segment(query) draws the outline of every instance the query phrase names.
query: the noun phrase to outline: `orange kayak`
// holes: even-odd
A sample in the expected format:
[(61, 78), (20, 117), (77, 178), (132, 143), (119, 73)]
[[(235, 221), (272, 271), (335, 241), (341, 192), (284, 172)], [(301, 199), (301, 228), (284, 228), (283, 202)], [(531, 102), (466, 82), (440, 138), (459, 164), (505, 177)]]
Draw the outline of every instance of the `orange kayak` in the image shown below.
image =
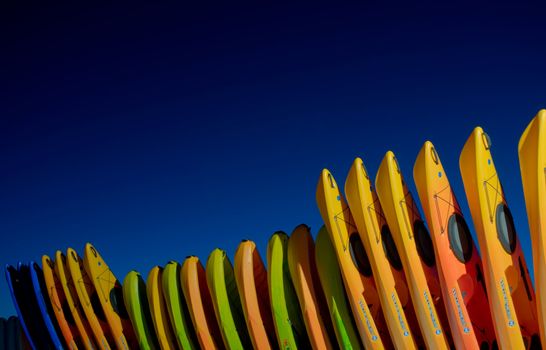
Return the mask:
[(56, 272), (53, 261), (46, 254), (42, 258), (42, 269), (50, 303), (58, 325), (62, 335), (69, 349), (73, 349), (84, 348), (84, 344), (81, 340), (80, 336), (73, 319), (63, 312), (68, 309), (62, 307), (66, 305), (66, 299)]
[(235, 254), (234, 268), (235, 278), (241, 299), (244, 315), (251, 339), (254, 348), (259, 350), (264, 349), (272, 349), (277, 348), (277, 343), (270, 303), (267, 276), (267, 271), (254, 242), (247, 240), (243, 240), (240, 244)]
[(438, 276), (436, 269), (433, 247), (430, 236), (423, 221), (420, 216), (417, 205), (407, 187), (393, 152), (388, 151), (383, 159), (375, 179), (377, 194), (384, 212), (387, 223), (392, 232), (393, 238), (399, 252), (422, 335), (428, 348), (435, 349), (445, 349), (450, 348), (449, 326), (445, 316), (445, 308), (443, 304)]
[(314, 349), (333, 349), (331, 339), (335, 340), (335, 334), (330, 319), (325, 296), (321, 286), (315, 260), (315, 248), (313, 239), (310, 232), (310, 228), (306, 224), (301, 224), (294, 229), (288, 241), (287, 253), (289, 270), (299, 302), (303, 318), (311, 344)]
[(224, 345), (215, 313), (210, 293), (207, 285), (206, 274), (205, 270), (198, 258), (194, 256), (188, 256), (185, 260), (182, 266), (180, 274), (181, 278), (181, 287), (197, 337), (200, 347), (205, 350), (224, 349)]
[(369, 262), (352, 216), (339, 188), (332, 175), (328, 170), (324, 169), (321, 174), (317, 187), (316, 199), (322, 217), (328, 230), (332, 244), (335, 249), (349, 302), (363, 345), (368, 349), (380, 349), (393, 347), (391, 340), (381, 308), (379, 298)]
[(177, 349), (176, 340), (174, 337), (174, 332), (171, 326), (167, 307), (164, 298), (162, 282), (162, 276), (163, 268), (159, 266), (155, 266), (150, 271), (148, 275), (146, 284), (147, 294), (152, 319), (160, 348), (163, 350), (172, 350)]
[(490, 348), (496, 343), (494, 329), (488, 304), (481, 260), (467, 224), (464, 218), (439, 157), (432, 143), (427, 141), (422, 148), (415, 162), (413, 172), (417, 189), (429, 227), (434, 248), (442, 293), (453, 338), (456, 348), (475, 349)]
[(96, 347), (92, 338), (93, 332), (82, 309), (70, 272), (68, 270), (67, 260), (65, 255), (61, 251), (57, 251), (55, 255), (55, 271), (58, 278), (65, 296), (66, 306), (64, 309), (66, 313), (70, 312), (70, 314), (73, 319), (79, 334), (86, 350), (94, 350)]
[(356, 158), (350, 170), (345, 183), (345, 191), (350, 209), (370, 262), (373, 274), (378, 291), (381, 305), (393, 343), (397, 348), (412, 349), (425, 346), (419, 328), (399, 255), (371, 180), (361, 158)]
[(476, 127), (466, 142), (460, 156), (459, 163), (465, 190), (477, 235), (480, 247), (488, 297), (497, 339), (501, 349), (528, 349), (540, 345), (540, 341), (536, 311), (535, 295), (511, 213), (506, 202), (501, 184), (491, 154), (491, 141), (481, 127)]

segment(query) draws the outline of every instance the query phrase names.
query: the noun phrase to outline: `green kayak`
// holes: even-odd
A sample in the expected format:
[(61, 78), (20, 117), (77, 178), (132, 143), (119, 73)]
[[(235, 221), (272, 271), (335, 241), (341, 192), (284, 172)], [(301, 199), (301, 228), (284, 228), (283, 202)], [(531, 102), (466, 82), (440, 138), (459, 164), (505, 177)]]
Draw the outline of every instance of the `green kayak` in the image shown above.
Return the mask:
[(199, 349), (198, 343), (189, 312), (182, 293), (180, 282), (180, 266), (177, 262), (171, 261), (164, 268), (162, 276), (162, 285), (168, 312), (178, 345), (184, 350)]
[(310, 349), (311, 347), (306, 331), (305, 325), (303, 321), (297, 296), (291, 279), (288, 265), (287, 250), (288, 236), (283, 232), (278, 231), (273, 234), (268, 243), (267, 251), (268, 271), (268, 280), (272, 310), (277, 337), (278, 342), (281, 349)]
[(130, 318), (141, 350), (154, 350), (159, 349), (157, 338), (155, 334), (153, 323), (149, 309), (145, 284), (139, 273), (135, 271), (130, 271), (126, 276), (124, 280), (122, 289), (123, 293), (124, 302)]
[(236, 283), (232, 265), (224, 250), (216, 249), (211, 252), (207, 261), (206, 268), (207, 281), (213, 302), (214, 308), (221, 332), (224, 343), (228, 349), (252, 349), (252, 344), (248, 332)]
[(322, 226), (317, 236), (315, 246), (315, 253), (317, 268), (322, 287), (327, 300), (328, 307), (338, 342), (342, 349), (359, 349), (363, 347), (360, 344), (358, 333), (352, 317), (352, 313), (346, 299), (343, 281), (339, 268), (336, 254), (333, 246), (330, 240), (328, 232), (325, 226)]

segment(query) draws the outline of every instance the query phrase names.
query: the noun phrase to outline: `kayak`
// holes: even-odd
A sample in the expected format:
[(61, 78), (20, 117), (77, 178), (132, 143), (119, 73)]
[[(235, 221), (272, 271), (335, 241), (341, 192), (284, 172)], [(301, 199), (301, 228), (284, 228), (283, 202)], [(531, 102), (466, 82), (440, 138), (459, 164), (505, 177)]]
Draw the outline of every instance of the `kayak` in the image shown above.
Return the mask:
[(55, 271), (65, 297), (66, 305), (62, 307), (68, 317), (73, 319), (77, 329), (83, 345), (82, 349), (91, 350), (97, 349), (92, 338), (93, 333), (85, 315), (82, 310), (76, 290), (71, 276), (69, 272), (65, 255), (61, 251), (57, 251), (55, 255)]
[(162, 275), (162, 283), (163, 291), (169, 316), (179, 348), (186, 350), (198, 348), (198, 344), (195, 331), (192, 325), (188, 309), (182, 293), (180, 279), (180, 265), (176, 262), (172, 261), (165, 265)]
[(527, 127), (520, 139), (518, 147), (521, 174), (531, 237), (534, 268), (534, 278), (536, 293), (537, 314), (542, 344), (546, 344), (546, 199), (546, 116), (546, 110), (542, 109), (535, 117)]
[(83, 266), (83, 262), (80, 256), (71, 248), (67, 248), (67, 255), (68, 269), (78, 297), (79, 303), (83, 310), (93, 334), (99, 349), (106, 350), (111, 349), (110, 344), (115, 344), (113, 339), (103, 311), (99, 303), (96, 290), (87, 273)]
[(27, 267), (29, 270), (31, 283), (34, 294), (35, 301), (38, 306), (38, 310), (44, 323), (55, 348), (59, 350), (64, 350), (64, 345), (59, 335), (61, 333), (55, 319), (52, 319), (53, 311), (50, 303), (47, 303), (43, 294), (47, 291), (41, 267), (32, 260), (28, 266), (24, 265), (25, 271)]
[(361, 347), (357, 329), (351, 314), (351, 310), (346, 297), (341, 273), (338, 264), (335, 250), (330, 240), (329, 233), (323, 224), (317, 235), (315, 246), (315, 259), (320, 282), (324, 292), (333, 326), (339, 347), (344, 350), (360, 349)]
[(276, 348), (276, 338), (269, 296), (267, 276), (267, 271), (254, 242), (247, 240), (243, 240), (239, 245), (235, 254), (234, 267), (235, 278), (240, 296), (246, 323), (252, 343), (253, 347), (258, 350)]
[(322, 217), (330, 235), (330, 239), (334, 247), (343, 279), (348, 300), (363, 344), (366, 349), (380, 349), (393, 347), (390, 336), (385, 325), (385, 320), (381, 310), (379, 298), (368, 259), (349, 208), (333, 176), (328, 170), (324, 169), (321, 174), (317, 187), (316, 199)]
[[(51, 315), (50, 308), (46, 303), (43, 295), (43, 291), (45, 288), (45, 284), (43, 281), (43, 273), (39, 265), (32, 261), (31, 260), (30, 264), (18, 263), (18, 270), (23, 283), (22, 286), (23, 286), (27, 301), (30, 306), (31, 316), (45, 331), (49, 338), (47, 348), (62, 350), (64, 347), (58, 335), (59, 334), (57, 325), (53, 321), (50, 316)], [(41, 345), (36, 344), (38, 348), (46, 347), (45, 344)]]
[(19, 269), (11, 265), (6, 265), (5, 268), (6, 279), (15, 308), (23, 329), (26, 335), (30, 345), (34, 350), (39, 349), (54, 349), (45, 326), (40, 318), (35, 316), (39, 311), (35, 300), (30, 293), (32, 288), (28, 282), (29, 277), (25, 278)]
[(177, 349), (176, 343), (170, 323), (169, 316), (163, 293), (163, 290), (161, 282), (162, 268), (158, 266), (154, 266), (150, 271), (147, 278), (146, 289), (150, 311), (156, 335), (158, 339), (159, 347), (163, 350), (172, 350)]
[(287, 251), (288, 236), (284, 232), (278, 231), (273, 234), (269, 240), (267, 248), (268, 280), (269, 292), (272, 312), (278, 344), (281, 349), (308, 349), (311, 347), (309, 342), (300, 310), (297, 297), (292, 283), (288, 266)]
[(288, 241), (287, 253), (288, 265), (291, 277), (299, 302), (303, 318), (311, 344), (314, 349), (331, 349), (333, 348), (330, 336), (334, 334), (330, 319), (324, 294), (319, 279), (315, 261), (315, 245), (309, 227), (304, 224), (296, 226)]
[(224, 345), (216, 317), (212, 300), (207, 284), (206, 273), (199, 259), (194, 256), (188, 256), (184, 262), (181, 271), (181, 284), (183, 292), (192, 322), (195, 329), (200, 346), (206, 350), (210, 350), (218, 348), (223, 349)]
[(506, 202), (501, 184), (491, 156), (491, 143), (489, 137), (481, 128), (476, 127), (464, 145), (459, 161), (464, 186), (480, 247), (488, 297), (498, 343), (500, 348), (515, 349), (533, 348), (540, 345), (536, 308), (535, 295), (511, 213)]
[(208, 258), (206, 266), (206, 272), (207, 282), (211, 295), (216, 316), (225, 346), (229, 349), (248, 349), (252, 347), (246, 326), (243, 312), (233, 270), (232, 264), (224, 251), (217, 248), (212, 251)]
[(51, 305), (53, 313), (56, 319), (62, 335), (68, 348), (73, 349), (84, 348), (83, 344), (81, 340), (73, 318), (65, 315), (64, 311), (66, 309), (66, 299), (59, 280), (55, 271), (55, 266), (53, 261), (45, 254), (42, 258), (42, 269), (48, 298), (47, 302)]
[(116, 345), (119, 350), (125, 350), (129, 348), (137, 348), (138, 346), (132, 325), (123, 300), (122, 286), (102, 257), (90, 243), (85, 244), (83, 263), (87, 273), (96, 289), (98, 298)]
[(382, 161), (375, 179), (376, 191), (386, 219), (399, 254), (410, 292), (411, 297), (423, 338), (428, 348), (435, 349), (446, 349), (450, 347), (450, 338), (445, 333), (450, 330), (447, 321), (440, 318), (445, 314), (435, 263), (433, 247), (430, 236), (421, 218), (416, 204), (404, 181), (394, 154), (389, 150)]
[(463, 216), (437, 152), (431, 142), (427, 141), (418, 155), (413, 168), (414, 179), (417, 189), (429, 227), (434, 248), (442, 294), (455, 346), (462, 349), (478, 349), (494, 347), (496, 343), (494, 329), (488, 304), (482, 265), (478, 250), (475, 245), (468, 226)]
[(150, 313), (145, 284), (139, 273), (135, 271), (130, 271), (125, 277), (122, 285), (123, 297), (128, 314), (132, 324), (139, 347), (142, 350), (152, 350), (159, 349), (159, 347), (153, 326), (152, 318)]
[(393, 344), (396, 348), (412, 349), (425, 346), (419, 329), (400, 258), (391, 233), (371, 180), (361, 158), (356, 158), (350, 170), (345, 183), (345, 191), (350, 210), (369, 260), (379, 296), (381, 306)]

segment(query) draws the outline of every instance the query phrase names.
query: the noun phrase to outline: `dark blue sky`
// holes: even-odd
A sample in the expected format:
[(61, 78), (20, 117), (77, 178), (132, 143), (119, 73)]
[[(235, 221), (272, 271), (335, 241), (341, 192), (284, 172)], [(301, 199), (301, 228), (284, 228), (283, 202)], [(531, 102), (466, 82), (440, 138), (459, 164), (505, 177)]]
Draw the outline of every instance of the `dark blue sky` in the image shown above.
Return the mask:
[[(413, 191), (412, 165), (424, 140), (434, 142), (466, 214), (470, 219), (458, 170), (458, 154), (474, 126), (481, 125), (493, 139), (493, 154), (531, 266), (530, 245), (517, 157), (517, 142), (523, 130), (538, 109), (546, 107), (546, 30), (543, 7), (511, 4), (459, 7), (427, 4), (420, 7), (384, 7), (371, 3), (333, 8), (324, 6), (280, 5), (192, 8), (167, 4), (134, 6), (2, 8), (1, 30), (2, 88), (0, 149), (2, 161), (0, 203), (1, 263), (34, 259), (71, 246), (81, 252), (85, 242), (93, 241), (120, 280), (132, 268), (146, 275), (152, 266), (193, 254), (204, 260), (215, 246), (227, 250), (231, 258), (241, 238), (255, 239), (265, 260), (266, 241), (275, 230), (291, 231), (299, 223), (309, 223), (315, 235), (322, 222), (315, 203), (315, 188), (321, 169), (327, 166), (342, 184), (354, 157), (362, 156), (370, 172), (374, 174), (386, 150), (394, 150)], [(4, 278), (0, 280), (0, 316), (14, 314)]]

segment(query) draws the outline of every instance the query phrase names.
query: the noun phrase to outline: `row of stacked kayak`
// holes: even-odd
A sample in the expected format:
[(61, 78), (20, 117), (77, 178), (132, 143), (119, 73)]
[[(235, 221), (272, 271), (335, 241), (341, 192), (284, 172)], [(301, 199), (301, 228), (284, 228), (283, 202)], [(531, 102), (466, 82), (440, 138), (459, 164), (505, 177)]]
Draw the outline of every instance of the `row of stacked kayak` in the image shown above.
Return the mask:
[[(491, 139), (480, 127), (476, 128), (463, 146), (459, 162), (463, 183), (478, 241), (474, 241), (436, 149), (428, 140), (418, 154), (412, 171), (418, 197), (410, 192), (394, 153), (387, 151), (373, 180), (361, 158), (356, 158), (350, 169), (342, 192), (330, 170), (322, 170), (317, 187), (316, 200), (325, 225), (313, 236), (309, 227), (303, 224), (296, 227), (290, 235), (276, 231), (269, 239), (265, 263), (252, 240), (241, 241), (232, 262), (223, 250), (213, 249), (204, 266), (196, 256), (190, 256), (180, 263), (174, 261), (151, 268), (145, 279), (136, 271), (129, 272), (121, 284), (93, 245), (86, 244), (81, 258), (75, 250), (57, 251), (53, 259), (44, 255), (41, 262), (6, 267), (6, 276), (24, 333), (32, 349), (251, 349), (361, 349), (421, 349), (539, 349), (546, 341), (546, 240), (543, 232), (546, 222), (546, 114), (543, 109), (531, 122), (521, 137), (519, 145), (520, 165), (532, 243), (536, 290), (533, 286), (514, 224), (491, 153)], [(417, 198), (421, 203), (424, 219), (417, 207)]]
[(522, 135), (519, 144), (520, 166), (531, 234), (537, 294), (533, 287), (516, 230), (491, 153), (491, 139), (480, 127), (475, 128), (460, 153), (459, 166), (481, 253), (481, 259), (436, 149), (431, 142), (425, 142), (414, 163), (413, 176), (430, 234), (394, 155), (390, 150), (384, 157), (373, 181), (360, 158), (355, 159), (345, 182), (345, 199), (332, 174), (326, 169), (322, 171), (317, 190), (317, 202), (335, 248), (349, 302), (363, 343), (366, 348), (396, 347), (401, 349), (428, 348), (486, 349), (499, 347), (503, 349), (540, 349), (545, 340), (546, 294), (546, 243), (543, 231), (546, 217), (546, 111), (542, 110), (532, 121)]

